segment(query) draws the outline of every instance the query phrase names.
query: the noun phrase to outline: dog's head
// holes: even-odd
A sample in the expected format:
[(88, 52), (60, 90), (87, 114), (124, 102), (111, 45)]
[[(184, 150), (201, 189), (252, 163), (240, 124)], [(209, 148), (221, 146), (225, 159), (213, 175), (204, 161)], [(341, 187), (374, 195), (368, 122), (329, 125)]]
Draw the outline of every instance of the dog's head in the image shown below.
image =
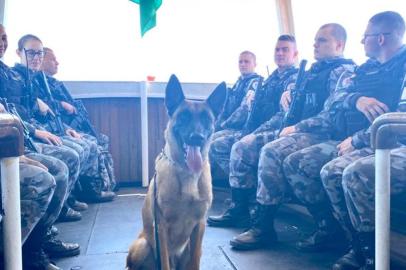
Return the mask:
[(203, 159), (207, 159), (208, 148), (210, 142), (210, 138), (214, 131), (214, 125), (215, 119), (222, 110), (226, 97), (226, 86), (224, 82), (218, 85), (208, 98), (204, 101), (196, 101), (186, 100), (179, 81), (175, 75), (172, 75), (166, 87), (166, 92), (165, 103), (170, 120), (166, 131), (167, 143), (172, 143), (176, 142), (176, 147), (170, 147), (172, 158), (179, 162), (184, 162), (192, 172), (198, 172), (202, 169)]

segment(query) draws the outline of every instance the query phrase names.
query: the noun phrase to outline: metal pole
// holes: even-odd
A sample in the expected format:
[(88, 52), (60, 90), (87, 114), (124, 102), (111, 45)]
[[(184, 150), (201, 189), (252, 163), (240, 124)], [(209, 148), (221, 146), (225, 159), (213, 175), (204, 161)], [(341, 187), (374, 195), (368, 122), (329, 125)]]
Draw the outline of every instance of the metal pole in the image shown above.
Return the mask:
[(7, 270), (22, 270), (21, 228), (20, 203), (20, 188), (19, 165), (19, 157), (12, 157), (10, 158), (3, 158), (1, 161), (1, 175), (2, 197), (5, 216), (4, 215), (3, 221), (4, 256), (5, 268)]
[(142, 186), (146, 188), (149, 184), (149, 172), (148, 141), (148, 92), (151, 86), (151, 82), (148, 81), (141, 84), (140, 96), (141, 108), (141, 131), (142, 153)]
[(390, 149), (376, 149), (375, 156), (375, 196), (375, 270), (389, 270), (390, 242)]

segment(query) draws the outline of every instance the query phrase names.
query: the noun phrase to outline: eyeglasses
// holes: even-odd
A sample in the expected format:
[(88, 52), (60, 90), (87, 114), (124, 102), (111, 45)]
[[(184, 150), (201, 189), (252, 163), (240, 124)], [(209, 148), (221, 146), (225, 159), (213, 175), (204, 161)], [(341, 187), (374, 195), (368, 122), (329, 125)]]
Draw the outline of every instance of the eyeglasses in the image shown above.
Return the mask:
[(36, 55), (40, 58), (43, 58), (44, 56), (44, 51), (42, 50), (34, 51), (36, 50), (28, 49), (29, 50), (25, 49), (24, 50), (25, 54), (28, 59), (33, 59)]
[(383, 33), (379, 33), (369, 34), (365, 34), (363, 35), (363, 39), (365, 39), (369, 37), (377, 36), (382, 35), (389, 35), (393, 33), (387, 32)]

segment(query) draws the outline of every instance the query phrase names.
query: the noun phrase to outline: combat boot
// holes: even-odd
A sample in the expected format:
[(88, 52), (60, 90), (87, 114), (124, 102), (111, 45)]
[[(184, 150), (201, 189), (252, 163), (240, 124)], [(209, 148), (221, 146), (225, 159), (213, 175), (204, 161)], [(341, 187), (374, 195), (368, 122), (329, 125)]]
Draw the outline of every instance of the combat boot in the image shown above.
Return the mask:
[(375, 233), (373, 232), (361, 232), (363, 233), (358, 233), (358, 238), (361, 248), (362, 253), (365, 259), (365, 263), (364, 264), (360, 269), (361, 270), (374, 270), (375, 268)]
[(250, 195), (253, 191), (249, 189), (231, 188), (231, 197), (232, 201), (229, 207), (222, 215), (216, 216), (209, 216), (207, 220), (207, 225), (214, 227), (248, 227), (250, 222), (249, 207), (249, 199)]
[(363, 265), (365, 261), (365, 259), (362, 253), (360, 244), (357, 233), (353, 228), (352, 225), (351, 227), (347, 227), (348, 238), (351, 240), (351, 244), (345, 255), (344, 255), (335, 262), (332, 268), (334, 270), (355, 270), (360, 269)]
[(361, 268), (364, 263), (365, 259), (358, 245), (353, 244), (350, 248), (349, 251), (335, 262), (332, 268), (334, 270), (356, 270)]
[(271, 205), (270, 206), (266, 205), (257, 204), (254, 210), (251, 228), (243, 233), (235, 237), (230, 241), (230, 245), (235, 249), (242, 250), (251, 250), (260, 248), (268, 246), (276, 242), (277, 238), (276, 232), (274, 228), (274, 216), (277, 210), (277, 206)]
[(338, 222), (334, 217), (331, 210), (328, 205), (322, 204), (316, 205), (307, 205), (308, 210), (315, 220), (317, 225), (317, 229), (312, 235), (305, 239), (299, 240), (296, 244), (296, 248), (302, 251), (321, 251), (327, 249), (343, 249), (348, 246), (348, 243), (344, 232)]
[(74, 210), (80, 212), (84, 211), (88, 209), (88, 205), (86, 203), (78, 201), (73, 195), (70, 195), (67, 200), (68, 205)]
[(55, 258), (70, 257), (75, 256), (80, 254), (80, 245), (76, 243), (67, 243), (57, 239), (54, 237), (49, 238), (51, 239), (46, 239), (42, 245), (43, 250), (47, 253), (50, 257)]
[(23, 269), (26, 270), (62, 270), (62, 268), (60, 268), (50, 261), (49, 258), (45, 252), (41, 249), (37, 250), (39, 251), (33, 251), (25, 252), (23, 256)]

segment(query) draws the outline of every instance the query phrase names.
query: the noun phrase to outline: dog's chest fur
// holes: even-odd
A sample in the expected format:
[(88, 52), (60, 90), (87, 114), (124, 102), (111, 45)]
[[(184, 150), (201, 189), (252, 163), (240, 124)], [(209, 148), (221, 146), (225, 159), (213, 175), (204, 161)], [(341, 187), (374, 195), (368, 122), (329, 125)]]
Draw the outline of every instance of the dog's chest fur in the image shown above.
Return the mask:
[(157, 171), (157, 176), (158, 190), (165, 190), (165, 192), (158, 192), (157, 196), (161, 218), (170, 225), (169, 230), (170, 243), (175, 250), (181, 249), (188, 240), (192, 230), (199, 221), (206, 219), (206, 214), (211, 205), (212, 197), (211, 184), (210, 167), (207, 161), (203, 166), (203, 171), (199, 174), (193, 174), (188, 172), (181, 168), (172, 166), (168, 166), (167, 161), (163, 159), (162, 164), (158, 163), (156, 167)]

